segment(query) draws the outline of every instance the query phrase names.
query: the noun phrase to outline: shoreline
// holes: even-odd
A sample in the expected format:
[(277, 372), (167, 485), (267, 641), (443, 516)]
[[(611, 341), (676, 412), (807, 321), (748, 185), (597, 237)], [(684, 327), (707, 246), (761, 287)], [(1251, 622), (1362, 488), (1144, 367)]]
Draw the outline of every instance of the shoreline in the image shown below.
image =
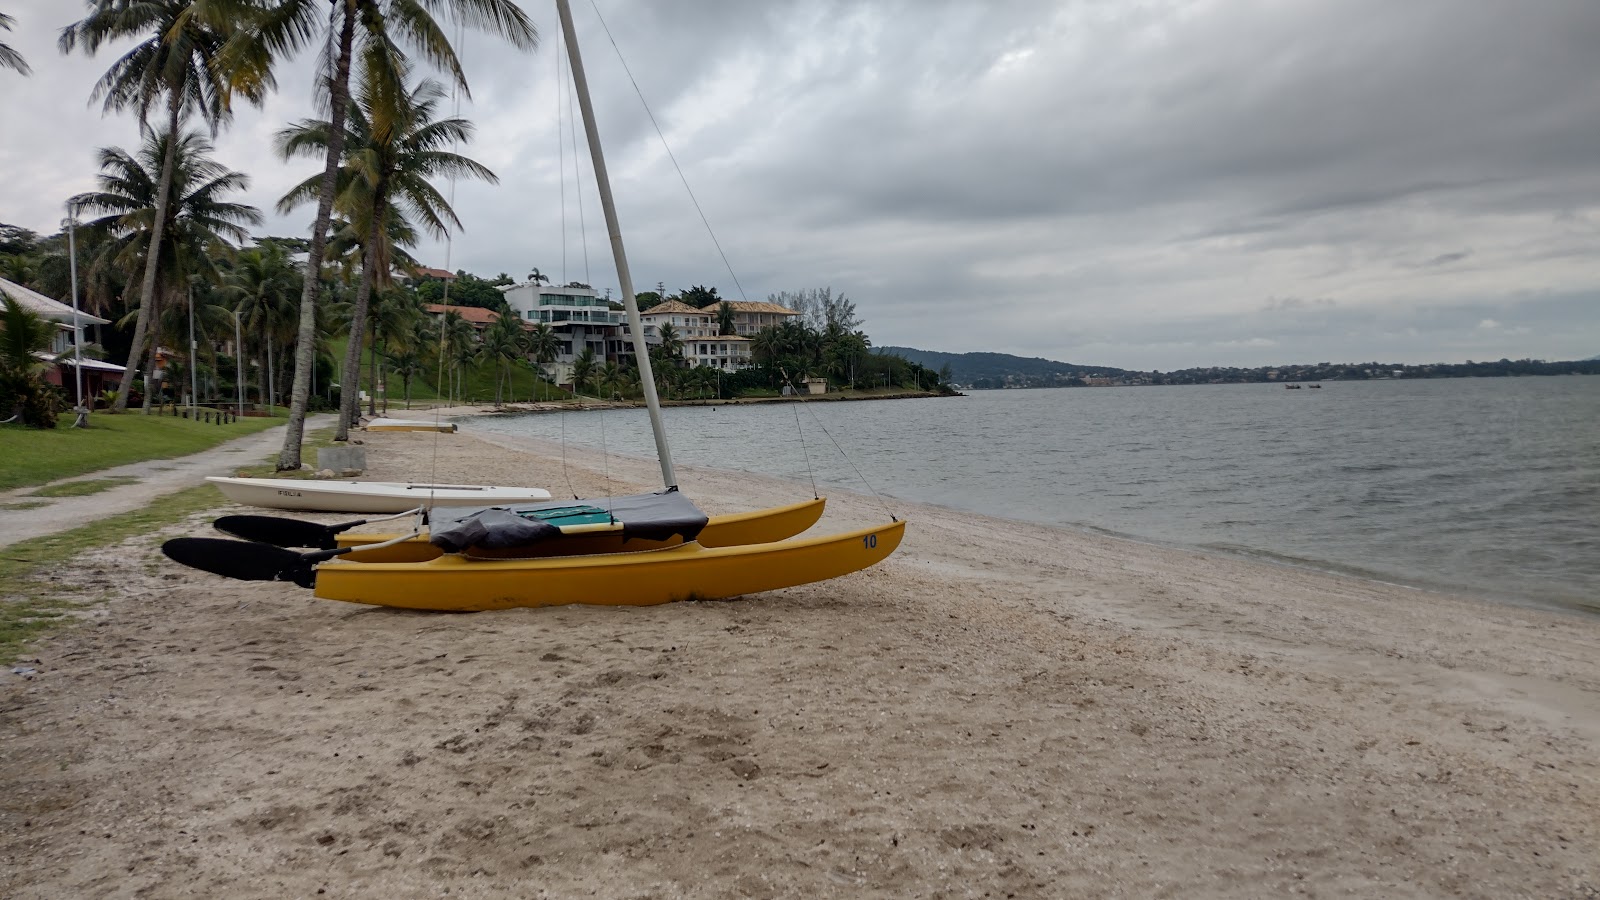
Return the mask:
[[(1172, 542), (1099, 527), (1092, 524), (1053, 522), (1006, 516), (929, 501), (895, 498), (897, 502), (928, 505), (960, 515), (981, 516), (1025, 526), (1060, 529), (1068, 533), (1091, 535), (1133, 542), (1158, 548), (1212, 555), (1219, 557), (1373, 582), (1382, 585), (1434, 593), (1451, 594), (1494, 605), (1571, 615), (1593, 619), (1600, 616), (1600, 600), (1534, 598), (1476, 590), (1470, 585), (1459, 585), (1430, 580), (1425, 577), (1380, 572), (1308, 557), (1297, 557), (1244, 547), (1224, 547)], [(559, 458), (561, 451), (559, 443), (531, 436), (527, 437), (491, 432), (473, 434), (477, 438), (493, 442), (496, 437), (527, 441), (541, 452)], [(612, 449), (607, 451), (610, 455), (653, 464), (654, 458), (634, 455)], [(760, 477), (759, 473), (730, 469), (725, 471), (743, 476)], [(573, 443), (585, 451), (599, 453), (602, 447)], [(476, 414), (460, 411), (456, 419), (472, 419)]]
[[(1390, 896), (1583, 896), (1600, 884), (1600, 625), (1565, 615), (897, 502), (909, 523), (906, 543), (885, 564), (842, 579), (737, 600), (619, 609), (572, 607), (463, 615), (414, 614), (321, 601), (288, 584), (229, 582), (151, 558), (148, 538), (85, 556), (70, 578), (116, 580), (117, 594), (89, 624), (39, 644), (35, 679), (0, 682), (1, 760), (13, 789), (0, 802), (0, 893), (21, 898), (140, 892), (221, 896), (419, 896), (642, 895), (669, 897), (1067, 895), (1218, 897), (1347, 893)], [(450, 435), (368, 434), (372, 480), (407, 480), (424, 472), (598, 494), (649, 488), (655, 462), (612, 456), (598, 472), (539, 450), (536, 439)], [(683, 489), (711, 514), (793, 501), (796, 487), (782, 480), (680, 465)], [(832, 494), (818, 534), (883, 518), (872, 498)], [(207, 516), (172, 532), (205, 534)]]

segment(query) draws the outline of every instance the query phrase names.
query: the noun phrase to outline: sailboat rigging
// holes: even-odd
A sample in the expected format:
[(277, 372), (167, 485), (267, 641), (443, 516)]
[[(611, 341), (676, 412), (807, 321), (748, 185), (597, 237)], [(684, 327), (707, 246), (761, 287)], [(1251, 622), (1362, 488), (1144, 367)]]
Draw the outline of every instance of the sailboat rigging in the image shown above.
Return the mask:
[(906, 524), (893, 516), (888, 524), (819, 537), (795, 538), (821, 516), (823, 499), (735, 516), (707, 517), (679, 489), (568, 0), (555, 0), (590, 151), (665, 489), (656, 493), (582, 501), (494, 506), (465, 513), (435, 513), (430, 532), (379, 536), (345, 534), (346, 526), (276, 527), (258, 517), (231, 517), (230, 532), (280, 543), (316, 541), (319, 549), (301, 553), (270, 544), (200, 538), (173, 539), (162, 550), (177, 562), (234, 578), (288, 581), (313, 588), (317, 597), (374, 605), (431, 610), (466, 611), (569, 604), (646, 605), (689, 599), (720, 599), (821, 581), (864, 569), (888, 557), (900, 544)]

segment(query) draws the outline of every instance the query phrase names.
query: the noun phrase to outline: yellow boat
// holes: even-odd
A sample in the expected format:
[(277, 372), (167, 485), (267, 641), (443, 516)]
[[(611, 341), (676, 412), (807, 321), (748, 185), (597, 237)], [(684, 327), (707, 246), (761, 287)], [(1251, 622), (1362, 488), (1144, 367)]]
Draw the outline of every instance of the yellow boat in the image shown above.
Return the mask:
[(721, 599), (806, 584), (853, 573), (884, 560), (900, 545), (906, 525), (903, 521), (821, 537), (783, 539), (808, 527), (820, 516), (823, 500), (711, 520), (678, 492), (642, 322), (638, 311), (567, 0), (556, 3), (590, 149), (638, 370), (662, 472), (663, 492), (556, 504), (485, 508), (446, 520), (434, 519), (425, 545), (420, 536), (392, 536), (388, 547), (375, 546), (376, 536), (341, 535), (336, 540), (344, 546), (299, 553), (274, 544), (182, 537), (163, 544), (163, 552), (181, 563), (236, 579), (289, 581), (311, 588), (324, 599), (402, 608), (460, 612), (569, 604), (650, 605), (690, 599)]
[(695, 599), (722, 599), (820, 581), (859, 571), (888, 557), (900, 544), (906, 523), (900, 522), (840, 534), (771, 543), (712, 548), (695, 543), (649, 551), (527, 560), (481, 560), (450, 554), (420, 563), (359, 563), (336, 558), (316, 567), (315, 595), (326, 599), (400, 608), (461, 612), (576, 604), (640, 606)]
[[(817, 522), (824, 510), (826, 499), (819, 498), (794, 504), (744, 513), (711, 517), (695, 539), (703, 547), (715, 548), (780, 541), (800, 534)], [(494, 550), (473, 549), (467, 555), (479, 559), (522, 559), (590, 555), (663, 549), (684, 544), (682, 537), (677, 535), (658, 540), (639, 537), (625, 538), (620, 524), (563, 526), (561, 537), (526, 546)], [(395, 562), (422, 562), (440, 557), (444, 550), (431, 543), (427, 533), (418, 534), (396, 543), (370, 550), (360, 548), (395, 540), (399, 534), (341, 532), (335, 536), (338, 548), (353, 548), (355, 552), (342, 555), (341, 559), (363, 563)]]

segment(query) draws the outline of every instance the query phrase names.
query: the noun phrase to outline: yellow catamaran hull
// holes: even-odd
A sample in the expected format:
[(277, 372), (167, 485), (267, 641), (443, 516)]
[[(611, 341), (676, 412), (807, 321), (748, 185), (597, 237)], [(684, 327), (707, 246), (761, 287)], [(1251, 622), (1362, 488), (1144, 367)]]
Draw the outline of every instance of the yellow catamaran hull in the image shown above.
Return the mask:
[[(806, 531), (820, 519), (825, 506), (825, 497), (799, 503), (738, 514), (711, 517), (696, 539), (700, 545), (711, 548), (775, 542), (787, 539)], [(665, 540), (634, 538), (624, 541), (620, 525), (597, 525), (593, 526), (568, 526), (561, 537), (523, 548), (513, 548), (501, 551), (472, 551), (472, 556), (517, 559), (604, 554), (661, 549), (681, 545), (683, 539), (676, 537)], [(359, 550), (341, 557), (352, 562), (371, 563), (393, 562), (412, 563), (434, 559), (444, 555), (424, 534), (399, 543), (372, 550)], [(400, 535), (341, 532), (336, 537), (339, 547), (360, 547), (393, 539)]]
[(721, 599), (811, 583), (855, 572), (880, 562), (896, 549), (904, 535), (904, 521), (886, 525), (821, 537), (715, 548), (692, 543), (652, 551), (538, 559), (486, 560), (447, 555), (417, 563), (362, 563), (336, 558), (317, 566), (315, 595), (327, 599), (401, 608), (460, 612), (573, 604), (645, 606), (690, 599)]

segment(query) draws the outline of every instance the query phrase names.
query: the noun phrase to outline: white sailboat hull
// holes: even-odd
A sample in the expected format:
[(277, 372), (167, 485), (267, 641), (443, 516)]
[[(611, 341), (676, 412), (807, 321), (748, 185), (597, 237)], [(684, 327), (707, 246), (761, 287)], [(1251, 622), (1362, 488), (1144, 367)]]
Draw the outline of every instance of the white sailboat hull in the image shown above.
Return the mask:
[(217, 486), (230, 500), (241, 504), (285, 510), (363, 513), (398, 513), (424, 506), (487, 506), (548, 500), (552, 497), (547, 490), (537, 488), (458, 485), (437, 485), (388, 482), (369, 482), (220, 477), (205, 479)]

